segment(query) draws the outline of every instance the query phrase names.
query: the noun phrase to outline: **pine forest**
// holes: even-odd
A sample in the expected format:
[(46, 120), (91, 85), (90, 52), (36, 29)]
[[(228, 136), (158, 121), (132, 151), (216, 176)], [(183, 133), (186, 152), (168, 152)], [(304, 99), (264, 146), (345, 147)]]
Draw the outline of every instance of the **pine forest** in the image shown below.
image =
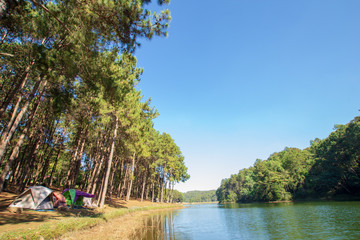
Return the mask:
[[(186, 181), (189, 177), (182, 153), (170, 135), (155, 130), (153, 120), (160, 114), (151, 104), (151, 99), (145, 99), (136, 87), (140, 80), (143, 70), (137, 67), (137, 60), (134, 54), (142, 39), (150, 39), (156, 36), (163, 37), (167, 35), (167, 29), (171, 18), (168, 10), (154, 12), (146, 8), (151, 7), (150, 0), (92, 1), (66, 0), (67, 1), (12, 0), (0, 2), (0, 62), (0, 129), (1, 133), (0, 154), (0, 190), (6, 181), (7, 186), (17, 186), (20, 193), (26, 186), (41, 184), (49, 187), (68, 188), (76, 188), (96, 195), (100, 207), (104, 206), (105, 199), (114, 196), (128, 200), (133, 198), (164, 202), (172, 202), (172, 191), (176, 183)], [(158, 4), (163, 7), (170, 1), (160, 0)]]

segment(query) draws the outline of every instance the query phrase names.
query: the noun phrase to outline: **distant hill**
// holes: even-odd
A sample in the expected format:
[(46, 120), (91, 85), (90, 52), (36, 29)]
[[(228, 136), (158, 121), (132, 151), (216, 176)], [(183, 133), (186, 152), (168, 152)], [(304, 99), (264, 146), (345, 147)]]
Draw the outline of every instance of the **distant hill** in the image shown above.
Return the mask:
[(216, 190), (211, 190), (207, 191), (189, 191), (185, 193), (184, 192), (185, 202), (217, 202)]

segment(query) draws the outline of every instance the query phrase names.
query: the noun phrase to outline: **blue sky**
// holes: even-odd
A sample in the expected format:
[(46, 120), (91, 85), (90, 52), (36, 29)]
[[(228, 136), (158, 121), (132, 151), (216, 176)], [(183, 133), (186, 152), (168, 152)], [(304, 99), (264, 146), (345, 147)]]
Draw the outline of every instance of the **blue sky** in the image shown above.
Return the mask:
[(144, 73), (138, 87), (146, 98), (151, 97), (153, 106), (160, 112), (160, 116), (154, 121), (156, 130), (170, 134), (182, 151), (191, 179), (185, 183), (178, 184), (174, 187), (183, 192), (191, 190), (208, 190), (218, 188), (222, 179), (227, 178), (241, 169), (252, 166), (257, 158), (266, 159), (271, 154), (282, 150), (286, 147), (306, 148), (314, 138), (326, 138), (333, 129), (334, 124), (345, 124), (359, 114), (360, 104), (360, 13), (360, 1), (308, 0), (297, 1), (279, 0), (242, 0), (206, 1), (172, 0), (168, 7), (172, 14), (168, 38), (155, 38), (150, 41), (144, 41), (141, 47), (136, 52), (139, 67), (144, 68)]

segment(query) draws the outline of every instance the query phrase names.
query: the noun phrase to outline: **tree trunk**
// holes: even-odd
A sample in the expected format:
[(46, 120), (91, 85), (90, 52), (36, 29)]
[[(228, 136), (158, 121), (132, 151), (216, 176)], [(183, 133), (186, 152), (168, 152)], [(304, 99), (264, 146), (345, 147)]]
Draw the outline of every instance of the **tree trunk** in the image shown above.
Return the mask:
[[(86, 189), (89, 182), (88, 182), (91, 172), (91, 167), (93, 163), (92, 153), (90, 151), (89, 156), (89, 157), (85, 159), (86, 166), (84, 170), (84, 176), (81, 180), (81, 186), (79, 186), (82, 191), (84, 191), (84, 189)], [(93, 148), (92, 147), (92, 145), (90, 145), (89, 149)], [(87, 154), (86, 155), (87, 157)]]
[(157, 199), (159, 202), (161, 195), (161, 185), (162, 187), (161, 173), (159, 173), (158, 176), (157, 180), (158, 188), (156, 192), (157, 194)]
[(88, 181), (87, 188), (87, 192), (93, 191), (92, 190), (94, 184), (94, 180), (96, 176), (98, 169), (100, 165), (100, 160), (102, 160), (101, 158), (103, 149), (103, 145), (102, 143), (106, 141), (99, 141), (102, 139), (100, 135), (100, 130), (98, 135), (99, 135), (97, 139), (96, 149), (94, 159), (94, 164), (92, 167), (92, 169), (89, 180)]
[[(21, 75), (21, 76), (16, 86), (8, 93), (0, 107), (0, 119), (8, 107), (13, 98), (16, 96), (16, 93), (23, 89), (29, 74), (31, 66), (35, 63), (34, 59), (33, 59)], [(22, 97), (23, 96), (19, 96), (20, 101)]]
[[(30, 104), (30, 103), (35, 96), (36, 93), (40, 85), (41, 81), (39, 80), (34, 87), (33, 91), (32, 92), (22, 108), (16, 117), (16, 118), (11, 128), (7, 133), (6, 131), (3, 135), (3, 138), (0, 145), (0, 163), (1, 163), (6, 151), (6, 149), (15, 131), (24, 115), (28, 108)], [(43, 86), (44, 88), (47, 82), (46, 80), (43, 84)]]
[(119, 197), (122, 198), (125, 190), (125, 188), (127, 181), (129, 173), (130, 167), (129, 169), (127, 162), (126, 164), (126, 168), (125, 175), (123, 181), (123, 182), (120, 193), (119, 192)]
[(120, 167), (120, 173), (118, 186), (116, 196), (117, 198), (120, 197), (121, 185), (121, 178), (123, 175), (123, 168), (124, 168), (123, 166), (124, 160), (121, 160)]
[(134, 152), (132, 160), (131, 172), (130, 179), (129, 187), (128, 188), (126, 197), (126, 201), (129, 201), (130, 199), (130, 197), (132, 186), (134, 175), (135, 160), (135, 156), (136, 156), (135, 152)]
[(113, 188), (114, 184), (113, 180), (114, 181), (115, 172), (116, 172), (118, 166), (118, 162), (120, 161), (116, 161), (115, 165), (112, 172), (111, 171), (110, 185), (109, 198), (111, 199)]
[[(44, 138), (45, 146), (43, 146), (43, 148), (41, 156), (39, 158), (39, 162), (37, 168), (38, 169), (36, 173), (34, 182), (38, 182), (36, 181), (40, 180), (38, 181), (42, 183), (42, 173), (45, 171), (47, 171), (47, 168), (46, 157), (49, 146), (49, 144), (46, 144), (46, 140), (44, 135)], [(41, 169), (42, 167), (42, 171)]]
[(170, 190), (169, 198), (170, 196), (169, 202), (172, 203), (173, 201), (173, 194), (174, 182), (171, 182), (170, 180), (169, 185), (169, 192)]
[(55, 160), (51, 173), (49, 181), (49, 187), (52, 186), (54, 174), (56, 170), (58, 161), (60, 156), (60, 151), (61, 153), (62, 146), (59, 146), (59, 147), (56, 159)]
[(111, 168), (111, 165), (113, 157), (115, 147), (115, 143), (117, 135), (118, 125), (118, 117), (116, 113), (115, 114), (116, 119), (115, 122), (115, 126), (112, 143), (111, 145), (111, 149), (108, 161), (108, 164), (105, 177), (104, 186), (103, 184), (104, 188), (100, 200), (99, 208), (103, 208), (105, 201), (105, 200), (107, 189), (108, 182)]
[(161, 185), (161, 196), (160, 200), (161, 198), (160, 202), (163, 203), (164, 191), (165, 175), (166, 163), (163, 169), (163, 175)]
[(99, 156), (96, 156), (94, 159), (94, 163), (92, 168), (92, 172), (91, 170), (90, 175), (87, 181), (87, 185), (86, 192), (90, 192), (92, 188), (94, 178), (96, 174), (97, 170), (99, 166)]
[(31, 115), (30, 113), (29, 119), (25, 127), (22, 132), (21, 136), (19, 138), (17, 143), (13, 149), (9, 159), (6, 163), (4, 167), (3, 171), (0, 177), (0, 194), (3, 187), (3, 186), (6, 176), (8, 173), (14, 161), (18, 156), (20, 148), (22, 145), (24, 141), (26, 135), (31, 126), (33, 120), (37, 112), (41, 98), (44, 92), (44, 88), (38, 98), (37, 102), (33, 109)]
[(10, 119), (6, 126), (5, 130), (2, 133), (1, 138), (2, 140), (6, 138), (7, 137), (6, 134), (9, 133), (10, 130), (13, 125), (13, 124), (15, 120), (16, 114), (17, 116), (18, 111), (22, 98), (22, 96), (19, 96), (17, 103), (15, 105), (12, 110), (12, 114)]
[(97, 170), (96, 170), (94, 178), (92, 183), (91, 184), (91, 194), (94, 194), (96, 190), (97, 186), (98, 181), (99, 183), (99, 178), (98, 180), (101, 171), (104, 160), (104, 156), (101, 156)]
[(145, 198), (145, 200), (148, 200), (149, 199), (150, 185), (148, 184), (146, 184)]
[(80, 151), (75, 162), (75, 167), (72, 176), (71, 184), (71, 188), (75, 188), (77, 180), (78, 175), (80, 170), (82, 157), (85, 143), (86, 141), (87, 130), (86, 129), (85, 136), (83, 136), (83, 140), (81, 146)]
[(70, 187), (72, 183), (72, 178), (71, 178), (74, 166), (73, 165), (75, 162), (77, 158), (80, 146), (81, 146), (81, 142), (82, 138), (81, 137), (81, 133), (82, 129), (81, 128), (78, 130), (77, 137), (77, 141), (76, 148), (72, 155), (72, 157), (69, 164), (68, 169), (66, 180), (66, 188), (70, 188)]
[(150, 201), (154, 202), (154, 198), (155, 194), (153, 193), (155, 192), (154, 189), (155, 191), (154, 186), (154, 181), (152, 181), (152, 200)]
[[(33, 179), (32, 184), (36, 184), (37, 183), (37, 179), (39, 175), (41, 166), (42, 166), (42, 156), (39, 157), (38, 155), (40, 147), (42, 146), (41, 143), (42, 139), (46, 140), (45, 139), (45, 134), (44, 129), (39, 136), (38, 139), (37, 144), (35, 147), (34, 153), (32, 154), (33, 158), (33, 162), (32, 160), (33, 165), (31, 168), (31, 170), (34, 170), (36, 167), (36, 173), (30, 175), (34, 176)], [(45, 150), (43, 146), (43, 150), (42, 152), (43, 154)]]
[(33, 145), (29, 153), (30, 153), (29, 156), (27, 166), (25, 170), (27, 174), (26, 175), (28, 176), (27, 181), (27, 183), (31, 183), (29, 182), (33, 180), (33, 172), (36, 165), (37, 157), (36, 158), (37, 151), (39, 147), (40, 144), (39, 144), (41, 137), (42, 136), (38, 136), (34, 141)]
[(27, 155), (31, 156), (31, 152), (32, 146), (31, 142), (33, 142), (33, 136), (34, 136), (37, 129), (36, 128), (29, 128), (29, 130), (31, 129), (31, 131), (28, 138), (29, 139), (29, 143), (27, 144), (22, 152), (20, 162), (21, 166), (19, 166), (19, 170), (17, 176), (16, 175), (17, 181), (16, 179), (16, 184), (19, 185), (24, 181), (26, 173), (28, 170), (30, 162), (25, 160)]
[(33, 182), (33, 185), (35, 185), (39, 183), (38, 180), (38, 179), (40, 172), (41, 168), (43, 164), (41, 157), (40, 156), (39, 160), (35, 160), (37, 161), (36, 170), (35, 175), (32, 182)]
[[(12, 175), (11, 183), (14, 184), (17, 179), (16, 180), (17, 175), (18, 177), (19, 175), (21, 164), (21, 160), (18, 156), (14, 158), (13, 167), (10, 168), (14, 169), (11, 175)], [(21, 146), (18, 151), (17, 155), (19, 155), (19, 152), (21, 152)], [(14, 148), (13, 151), (15, 148), (14, 146)], [(11, 157), (12, 153), (10, 156)]]
[[(106, 175), (105, 172), (102, 176), (101, 180), (100, 189), (97, 189), (96, 195), (98, 196), (97, 206), (99, 207), (100, 206), (102, 194), (104, 189), (104, 184)], [(106, 165), (105, 168), (107, 167)], [(99, 181), (100, 183), (100, 180)]]
[(168, 181), (166, 181), (165, 184), (164, 190), (166, 201), (167, 203), (169, 200), (169, 199), (167, 187)]
[[(43, 169), (40, 176), (40, 181), (43, 182), (44, 182), (45, 177), (49, 167), (50, 161), (51, 158), (55, 149), (56, 145), (57, 145), (60, 138), (60, 135), (57, 135), (54, 143), (48, 155), (46, 157), (44, 153), (45, 163)], [(48, 139), (48, 140), (53, 139), (56, 129), (58, 125), (58, 123), (56, 123), (55, 126), (52, 124), (53, 125), (51, 133)], [(47, 145), (50, 147), (50, 144)]]
[(147, 173), (145, 169), (143, 180), (142, 189), (141, 198), (141, 202), (143, 202), (145, 189), (146, 183), (146, 179)]

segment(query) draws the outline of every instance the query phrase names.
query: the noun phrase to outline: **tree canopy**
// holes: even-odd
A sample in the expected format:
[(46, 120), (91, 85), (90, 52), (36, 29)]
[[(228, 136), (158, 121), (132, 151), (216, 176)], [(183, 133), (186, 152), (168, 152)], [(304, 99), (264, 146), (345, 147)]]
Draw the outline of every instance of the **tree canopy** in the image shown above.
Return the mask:
[[(144, 98), (136, 87), (144, 70), (137, 67), (137, 59), (133, 54), (142, 39), (150, 39), (154, 36), (166, 36), (171, 17), (168, 9), (158, 12), (152, 12), (148, 7), (151, 0), (91, 1), (62, 1), (12, 0), (0, 2), (0, 67), (0, 187), (1, 191), (5, 181), (21, 190), (26, 186), (41, 183), (51, 186), (79, 188), (97, 195), (99, 206), (103, 205), (105, 198), (113, 195), (127, 199), (131, 197), (153, 199), (158, 198), (162, 201), (172, 201), (172, 191), (175, 183), (189, 179), (182, 153), (169, 134), (159, 132), (153, 128), (153, 121), (158, 115), (157, 110), (151, 106), (151, 100)], [(169, 0), (157, 1), (162, 6), (168, 4)]]
[(189, 191), (185, 193), (184, 192), (185, 202), (193, 203), (196, 202), (217, 202), (216, 190), (211, 190), (207, 191)]
[(287, 200), (310, 198), (332, 198), (339, 195), (358, 196), (360, 188), (360, 154), (359, 150), (360, 132), (360, 117), (357, 117), (345, 125), (335, 125), (334, 131), (326, 138), (322, 140), (318, 139), (311, 141), (311, 146), (303, 150), (295, 148), (286, 148), (281, 152), (272, 154), (268, 159), (264, 160), (257, 159), (253, 167), (240, 170), (238, 174), (233, 174), (228, 178), (222, 180), (221, 185), (217, 190), (218, 201), (227, 202), (281, 201)]

